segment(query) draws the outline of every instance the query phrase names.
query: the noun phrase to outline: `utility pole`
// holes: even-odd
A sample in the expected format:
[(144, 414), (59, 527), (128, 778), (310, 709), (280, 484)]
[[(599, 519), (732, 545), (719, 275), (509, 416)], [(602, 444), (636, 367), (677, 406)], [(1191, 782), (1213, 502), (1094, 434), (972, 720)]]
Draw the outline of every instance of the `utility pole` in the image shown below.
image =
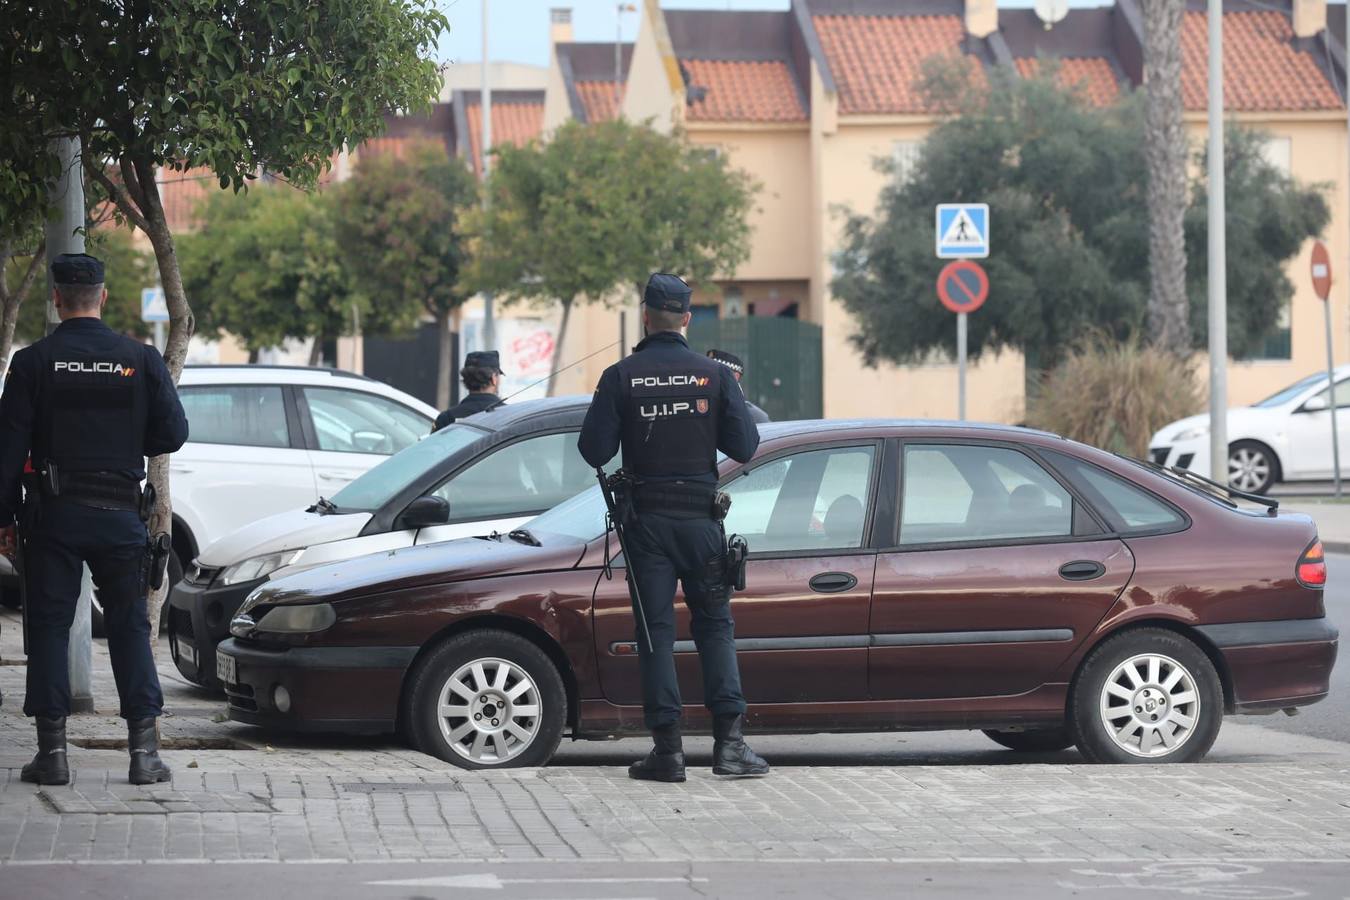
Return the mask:
[[(45, 224), (47, 275), (47, 333), (54, 331), (59, 321), (52, 299), (54, 287), (50, 265), (60, 254), (85, 252), (85, 205), (82, 178), (80, 142), (78, 138), (63, 138), (56, 141), (56, 148), (60, 161), (60, 175), (53, 185), (52, 212)], [(93, 712), (91, 614), (93, 587), (90, 569), (84, 566), (81, 590), (69, 636), (68, 660), (71, 695), (71, 712)]]
[(1226, 242), (1223, 67), (1223, 0), (1208, 0), (1209, 82), (1208, 118), (1208, 340), (1210, 379), (1210, 428), (1211, 478), (1223, 484), (1228, 484), (1227, 398), (1227, 361)]
[[(482, 51), (480, 105), (482, 116), (481, 136), (481, 174), (483, 186), (483, 203), (485, 210), (490, 202), (487, 187), (489, 172), (489, 156), (492, 145), (491, 118), (491, 91), (489, 61), (489, 0), (482, 0)], [(489, 291), (483, 294), (484, 309), (483, 336), (484, 349), (491, 350), (496, 349), (494, 302), (493, 294)]]

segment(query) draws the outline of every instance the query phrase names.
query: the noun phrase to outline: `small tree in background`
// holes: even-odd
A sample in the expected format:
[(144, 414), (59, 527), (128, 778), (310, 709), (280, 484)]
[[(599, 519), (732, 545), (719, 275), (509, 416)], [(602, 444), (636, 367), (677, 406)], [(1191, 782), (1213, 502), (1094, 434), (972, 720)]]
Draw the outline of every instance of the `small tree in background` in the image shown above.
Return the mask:
[(310, 362), (315, 365), (324, 340), (350, 330), (352, 306), (365, 302), (353, 289), (328, 222), (330, 205), (325, 196), (306, 193), (281, 185), (254, 188), (245, 194), (219, 193), (201, 205), (199, 228), (178, 242), (186, 291), (193, 296), (199, 331), (220, 336), (225, 331), (239, 339), (255, 362), (260, 350), (282, 344), (288, 338), (315, 340)]
[[(79, 137), (85, 176), (105, 189), (120, 215), (145, 233), (153, 247), (171, 318), (165, 360), (175, 380), (180, 373), (194, 325), (157, 179), (159, 170), (210, 169), (224, 186), (237, 190), (263, 170), (307, 187), (328, 167), (333, 153), (381, 131), (386, 110), (423, 107), (440, 93), (441, 77), (429, 55), (448, 23), (431, 0), (326, 0), (322, 3), (296, 3), (285, 0), (156, 0), (119, 4), (78, 0), (38, 0), (4, 21), (6, 50), (0, 59), (0, 210), (43, 207), (48, 186), (60, 172), (53, 139)], [(154, 532), (171, 530), (167, 456), (150, 462), (148, 479), (157, 487), (158, 501), (150, 526)], [(156, 622), (163, 591), (150, 599), (150, 619)]]
[(13, 343), (21, 315), (33, 304), (23, 304), (33, 293), (34, 284), (45, 286), (45, 279), (39, 279), (45, 260), (45, 242), (40, 224), (30, 219), (29, 227), (0, 237), (0, 309), (2, 313), (0, 320), (0, 377), (7, 371)]
[[(1149, 225), (1140, 102), (1131, 94), (1109, 109), (1090, 106), (1075, 90), (1059, 88), (1052, 65), (1030, 80), (993, 73), (988, 90), (976, 91), (941, 69), (930, 73), (927, 87), (956, 114), (929, 133), (912, 178), (891, 183), (881, 194), (875, 217), (855, 215), (848, 218), (832, 291), (865, 328), (851, 337), (867, 364), (919, 362), (954, 351), (953, 317), (936, 302), (933, 285), (941, 263), (932, 254), (932, 212), (935, 202), (986, 199), (991, 205), (993, 254), (985, 263), (992, 287), (989, 302), (968, 320), (971, 358), (1008, 347), (1025, 353), (1030, 381), (1036, 370), (1053, 368), (1082, 336), (1100, 331), (1120, 341), (1146, 332), (1149, 290)], [(1226, 223), (1231, 255), (1228, 298), (1230, 347), (1236, 356), (1251, 354), (1274, 328), (1293, 291), (1284, 267), (1303, 242), (1323, 231), (1330, 217), (1322, 186), (1303, 186), (1273, 169), (1255, 149), (1259, 139), (1247, 129), (1230, 127), (1227, 176), (1233, 201)], [(1190, 266), (1187, 275), (1193, 347), (1204, 343), (1205, 266)], [(1203, 259), (1204, 186), (1199, 178), (1192, 185), (1185, 240), (1193, 258)]]
[(470, 295), (462, 283), (468, 250), (459, 226), (462, 218), (478, 201), (477, 181), (462, 160), (450, 157), (441, 143), (415, 142), (399, 160), (386, 154), (361, 160), (352, 178), (335, 189), (337, 210), (334, 226), (337, 243), (357, 285), (370, 299), (372, 311), (389, 321), (415, 320), (418, 310), (434, 316), (439, 339), (437, 405), (442, 409), (449, 406), (452, 344), (451, 315)]
[[(681, 135), (665, 136), (648, 127), (621, 120), (592, 125), (570, 122), (559, 128), (548, 142), (498, 148), (488, 187), (490, 200), (487, 210), (470, 218), (475, 250), (470, 282), (475, 290), (490, 290), (503, 298), (562, 308), (556, 345), (563, 345), (574, 303), (600, 300), (622, 285), (643, 284), (652, 270), (676, 272), (693, 282), (706, 282), (716, 275), (729, 275), (748, 256), (750, 231), (747, 218), (757, 186), (747, 174), (731, 168), (723, 157), (687, 142)], [(555, 379), (550, 377), (548, 392), (552, 395)]]

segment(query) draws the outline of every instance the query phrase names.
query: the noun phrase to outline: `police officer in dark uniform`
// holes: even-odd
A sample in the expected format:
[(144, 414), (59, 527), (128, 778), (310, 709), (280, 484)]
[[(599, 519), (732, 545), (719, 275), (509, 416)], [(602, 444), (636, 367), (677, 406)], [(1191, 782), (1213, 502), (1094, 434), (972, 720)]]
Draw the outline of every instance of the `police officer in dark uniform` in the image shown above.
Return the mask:
[[(29, 641), (25, 714), (36, 718), (39, 750), (33, 762), (22, 769), (21, 780), (41, 784), (67, 784), (65, 721), (69, 711), (68, 642), (85, 564), (89, 564), (103, 607), (107, 640), (123, 718), (128, 721), (131, 784), (148, 784), (170, 780), (170, 769), (159, 759), (156, 720), (162, 711), (162, 695), (149, 641), (146, 597), (150, 570), (149, 543), (141, 512), (145, 457), (178, 451), (189, 435), (185, 415), (166, 365), (156, 349), (115, 333), (100, 320), (106, 298), (103, 263), (86, 254), (63, 254), (52, 263), (55, 308), (62, 322), (53, 334), (14, 354), (0, 401), (0, 546), (12, 554), (15, 540), (13, 520), (19, 515), (24, 543), (25, 612)], [(32, 476), (23, 475), (31, 454)]]
[(439, 414), (433, 426), (433, 433), (461, 418), (491, 409), (503, 403), (498, 394), (503, 373), (499, 364), (499, 355), (497, 351), (475, 351), (467, 354), (460, 374), (462, 382), (470, 393), (462, 401)]
[(630, 499), (636, 515), (626, 529), (629, 572), (638, 587), (651, 644), (638, 640), (646, 722), (656, 744), (649, 756), (629, 768), (631, 778), (672, 782), (686, 780), (680, 721), (682, 708), (673, 652), (675, 636), (674, 597), (677, 579), (682, 583), (702, 667), (705, 701), (714, 721), (714, 774), (767, 775), (770, 766), (747, 746), (743, 738), (745, 705), (736, 658), (730, 580), (725, 564), (727, 546), (721, 523), (712, 517), (717, 483), (716, 451), (720, 450), (739, 462), (749, 461), (758, 447), (759, 434), (729, 369), (690, 350), (682, 333), (690, 319), (691, 288), (676, 275), (652, 274), (644, 290), (643, 324), (647, 335), (630, 356), (604, 370), (577, 441), (582, 456), (593, 466), (602, 467), (622, 448), (624, 470), (635, 482)]
[[(730, 369), (739, 386), (745, 372), (745, 365), (739, 357), (727, 351), (716, 349), (710, 349), (707, 353), (708, 357), (720, 363)], [(762, 424), (770, 422), (770, 418), (764, 410), (756, 405), (747, 398), (746, 403), (747, 408), (756, 424)]]

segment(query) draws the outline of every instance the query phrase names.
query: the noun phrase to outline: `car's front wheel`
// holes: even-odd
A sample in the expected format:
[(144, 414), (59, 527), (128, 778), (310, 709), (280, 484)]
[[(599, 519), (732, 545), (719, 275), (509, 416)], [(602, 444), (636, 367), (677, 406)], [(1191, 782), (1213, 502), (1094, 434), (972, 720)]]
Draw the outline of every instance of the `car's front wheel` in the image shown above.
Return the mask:
[(416, 749), (469, 769), (540, 766), (548, 762), (560, 743), (566, 715), (567, 703), (564, 685), (555, 665), (537, 645), (515, 634), (497, 630), (479, 630), (456, 635), (435, 648), (416, 664), (405, 695), (404, 723)]
[(1069, 729), (1082, 754), (1090, 761), (1108, 763), (1196, 762), (1206, 754), (1217, 737), (1223, 716), (1223, 692), (1218, 674), (1206, 654), (1185, 637), (1164, 629), (1142, 628), (1110, 638), (1092, 652), (1080, 669), (1071, 691)]
[(996, 743), (1010, 750), (1026, 753), (1048, 753), (1063, 750), (1073, 745), (1074, 741), (1065, 728), (1049, 728), (1019, 731), (984, 730), (984, 734)]
[(1272, 450), (1257, 441), (1243, 440), (1232, 443), (1229, 449), (1229, 484), (1240, 490), (1251, 493), (1266, 494), (1279, 478), (1279, 464)]

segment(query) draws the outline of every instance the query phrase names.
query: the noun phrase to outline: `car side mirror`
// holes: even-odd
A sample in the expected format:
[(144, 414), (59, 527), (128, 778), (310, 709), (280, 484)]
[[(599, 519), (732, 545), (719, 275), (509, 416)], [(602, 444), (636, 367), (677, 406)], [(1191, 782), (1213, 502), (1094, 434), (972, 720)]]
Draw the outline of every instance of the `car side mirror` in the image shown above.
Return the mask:
[(1328, 398), (1319, 395), (1311, 398), (1306, 401), (1300, 409), (1304, 412), (1313, 412), (1325, 410), (1329, 408), (1329, 403)]
[(352, 434), (352, 444), (357, 451), (375, 453), (381, 452), (388, 442), (387, 436), (377, 431), (357, 431)]
[(442, 497), (431, 495), (417, 498), (400, 514), (395, 523), (394, 530), (407, 530), (445, 524), (449, 521), (450, 509), (448, 501)]

